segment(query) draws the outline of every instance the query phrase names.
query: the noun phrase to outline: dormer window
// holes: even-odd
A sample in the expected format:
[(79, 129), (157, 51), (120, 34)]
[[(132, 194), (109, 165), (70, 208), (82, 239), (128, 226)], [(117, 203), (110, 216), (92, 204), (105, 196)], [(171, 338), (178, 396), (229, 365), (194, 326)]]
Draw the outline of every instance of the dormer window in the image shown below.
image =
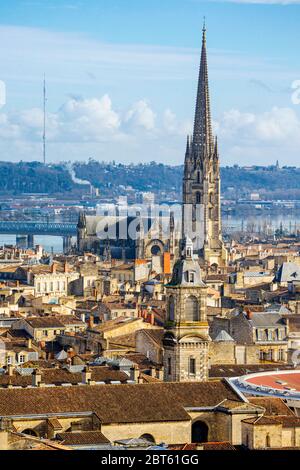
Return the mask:
[(191, 249), (189, 246), (187, 249), (187, 256), (190, 257), (191, 257)]
[(194, 283), (195, 281), (195, 276), (194, 272), (189, 272), (189, 281), (190, 283)]

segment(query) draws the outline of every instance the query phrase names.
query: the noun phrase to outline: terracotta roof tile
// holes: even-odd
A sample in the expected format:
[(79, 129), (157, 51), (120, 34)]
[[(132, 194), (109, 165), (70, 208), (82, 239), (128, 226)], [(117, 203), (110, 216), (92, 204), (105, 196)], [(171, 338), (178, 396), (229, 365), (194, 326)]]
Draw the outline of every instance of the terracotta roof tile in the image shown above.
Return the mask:
[(110, 441), (99, 431), (86, 431), (84, 432), (64, 433), (60, 433), (56, 435), (57, 439), (64, 442), (62, 443), (67, 446), (82, 445), (87, 445), (108, 444)]
[(96, 414), (102, 423), (118, 423), (167, 421), (187, 421), (191, 419), (184, 407), (200, 407), (215, 406), (225, 399), (234, 400), (241, 402), (239, 398), (226, 382), (220, 381), (215, 382), (183, 383), (158, 383), (131, 385), (109, 385), (77, 386), (41, 388), (13, 389), (0, 389), (0, 416), (9, 416), (52, 413), (58, 416), (62, 413), (83, 412), (92, 412)]

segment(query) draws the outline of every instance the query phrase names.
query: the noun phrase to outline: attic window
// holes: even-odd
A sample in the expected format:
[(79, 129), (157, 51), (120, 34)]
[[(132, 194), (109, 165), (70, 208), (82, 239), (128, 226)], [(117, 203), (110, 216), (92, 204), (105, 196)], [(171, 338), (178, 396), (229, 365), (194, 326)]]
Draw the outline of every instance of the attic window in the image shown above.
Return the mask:
[(189, 272), (189, 281), (190, 283), (194, 283), (195, 279), (195, 277), (194, 272)]

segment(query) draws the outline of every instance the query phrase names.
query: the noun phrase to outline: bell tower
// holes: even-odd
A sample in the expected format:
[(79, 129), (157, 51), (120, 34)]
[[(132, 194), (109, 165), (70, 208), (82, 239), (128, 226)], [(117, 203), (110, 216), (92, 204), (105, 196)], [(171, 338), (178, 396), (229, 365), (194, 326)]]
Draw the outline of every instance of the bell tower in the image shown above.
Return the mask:
[(220, 192), (220, 179), (219, 156), (217, 138), (213, 137), (212, 130), (209, 89), (206, 42), (206, 28), (204, 23), (203, 29), (201, 58), (197, 94), (193, 136), (188, 137), (185, 157), (183, 187), (183, 219), (182, 223), (183, 231), (182, 239), (188, 236), (192, 239), (194, 252), (209, 266), (213, 264), (224, 266), (227, 262), (227, 252), (222, 240)]
[(165, 324), (165, 332), (163, 341), (164, 349), (164, 381), (203, 381), (208, 379), (208, 350), (210, 338), (206, 312), (207, 288), (201, 278), (201, 273), (198, 261), (194, 259), (193, 250), (193, 242), (187, 237), (181, 259), (176, 262), (173, 269), (173, 275), (170, 283), (166, 286), (167, 304), (167, 316)]

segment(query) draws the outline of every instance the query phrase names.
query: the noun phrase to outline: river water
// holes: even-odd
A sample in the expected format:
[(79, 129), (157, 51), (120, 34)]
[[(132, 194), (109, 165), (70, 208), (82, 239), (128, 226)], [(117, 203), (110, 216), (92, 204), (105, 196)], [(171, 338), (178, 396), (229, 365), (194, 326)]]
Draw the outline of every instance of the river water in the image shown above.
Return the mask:
[[(45, 250), (49, 253), (51, 253), (53, 248), (53, 253), (62, 253), (63, 251), (63, 241), (62, 237), (50, 236), (35, 236), (34, 239), (34, 244), (37, 245), (42, 245)], [(3, 246), (4, 244), (9, 245), (15, 245), (16, 243), (16, 236), (14, 235), (1, 235), (0, 233), (0, 246)]]
[(267, 227), (273, 231), (281, 227), (285, 230), (292, 233), (300, 229), (300, 215), (287, 214), (287, 215), (282, 214), (268, 215), (264, 214), (262, 215), (236, 216), (222, 216), (222, 224), (223, 228), (229, 231), (242, 230), (243, 226), (245, 232), (248, 227), (253, 227), (253, 226), (257, 229)]

